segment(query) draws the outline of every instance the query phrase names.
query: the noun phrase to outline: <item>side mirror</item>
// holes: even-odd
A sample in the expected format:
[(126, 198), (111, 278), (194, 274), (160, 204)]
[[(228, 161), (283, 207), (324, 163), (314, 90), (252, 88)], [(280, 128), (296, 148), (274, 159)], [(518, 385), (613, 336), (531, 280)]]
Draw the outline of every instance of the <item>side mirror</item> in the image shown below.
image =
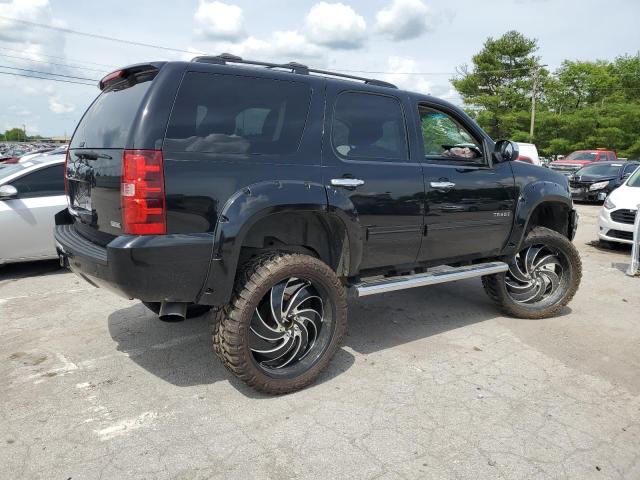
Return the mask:
[(519, 150), (518, 145), (514, 142), (507, 140), (499, 140), (495, 145), (493, 154), (494, 158), (497, 162), (503, 162), (514, 161), (518, 159), (519, 155)]
[(632, 172), (627, 172), (629, 173), (626, 173), (622, 176), (621, 181), (623, 181), (623, 182), (631, 176)]
[(17, 196), (18, 195), (18, 191), (17, 190), (14, 186), (10, 185), (2, 185), (4, 186), (0, 186), (0, 200), (3, 200), (13, 198)]

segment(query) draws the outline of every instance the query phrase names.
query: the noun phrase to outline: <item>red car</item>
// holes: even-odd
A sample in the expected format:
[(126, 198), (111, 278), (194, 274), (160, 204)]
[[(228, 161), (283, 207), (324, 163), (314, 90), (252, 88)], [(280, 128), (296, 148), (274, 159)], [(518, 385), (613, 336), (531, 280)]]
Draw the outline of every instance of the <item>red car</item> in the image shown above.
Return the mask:
[(617, 153), (613, 150), (596, 149), (594, 150), (581, 150), (575, 151), (570, 154), (564, 159), (555, 161), (549, 164), (549, 168), (558, 171), (563, 174), (569, 176), (571, 175), (584, 166), (597, 161), (618, 161)]

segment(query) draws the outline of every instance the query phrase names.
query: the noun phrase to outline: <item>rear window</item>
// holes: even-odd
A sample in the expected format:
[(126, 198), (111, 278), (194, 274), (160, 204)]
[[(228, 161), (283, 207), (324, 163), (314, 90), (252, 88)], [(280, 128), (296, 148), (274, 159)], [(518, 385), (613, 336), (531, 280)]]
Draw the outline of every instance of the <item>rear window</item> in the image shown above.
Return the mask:
[(152, 82), (145, 81), (123, 89), (107, 90), (100, 95), (88, 109), (77, 128), (69, 148), (106, 148), (120, 149), (124, 148), (137, 113), (144, 97)]
[(301, 140), (309, 108), (311, 92), (309, 85), (298, 82), (227, 75), (191, 72), (187, 74), (181, 85), (170, 120), (163, 149), (168, 151), (189, 152), (204, 152), (226, 154), (288, 154), (296, 151)]

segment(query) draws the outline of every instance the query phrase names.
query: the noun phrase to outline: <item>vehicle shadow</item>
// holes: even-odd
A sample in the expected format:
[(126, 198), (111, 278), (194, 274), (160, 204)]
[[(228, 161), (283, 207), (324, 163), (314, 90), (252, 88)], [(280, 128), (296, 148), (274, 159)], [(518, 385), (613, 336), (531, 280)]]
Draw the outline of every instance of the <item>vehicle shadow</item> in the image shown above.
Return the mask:
[(349, 334), (344, 343), (357, 352), (364, 355), (390, 348), (498, 317), (501, 313), (485, 294), (479, 279), (475, 279), (431, 286), (426, 288), (417, 288), (369, 297), (349, 302)]
[(68, 270), (61, 268), (57, 259), (53, 260), (48, 260), (6, 264), (8, 265), (0, 265), (0, 281), (5, 280), (13, 280), (21, 278), (27, 278), (37, 276), (54, 275), (68, 272)]
[[(316, 384), (325, 382), (348, 370), (355, 361), (349, 349), (363, 355), (390, 348), (497, 317), (500, 313), (485, 295), (479, 280), (475, 279), (423, 288), (419, 288), (375, 296), (349, 302), (349, 332), (338, 352), (326, 372), (321, 375)], [(142, 304), (113, 312), (108, 319), (109, 332), (118, 345), (118, 350), (128, 354), (131, 360), (152, 374), (176, 386), (189, 386), (214, 383), (226, 379), (242, 393), (253, 398), (266, 398), (232, 376), (218, 360), (212, 350), (209, 324), (207, 315), (177, 323), (163, 323)]]
[(632, 245), (628, 244), (621, 243), (615, 242), (610, 242), (607, 244), (603, 244), (597, 240), (593, 240), (589, 242), (585, 242), (585, 245), (589, 246), (597, 250), (602, 252), (628, 256), (630, 254)]

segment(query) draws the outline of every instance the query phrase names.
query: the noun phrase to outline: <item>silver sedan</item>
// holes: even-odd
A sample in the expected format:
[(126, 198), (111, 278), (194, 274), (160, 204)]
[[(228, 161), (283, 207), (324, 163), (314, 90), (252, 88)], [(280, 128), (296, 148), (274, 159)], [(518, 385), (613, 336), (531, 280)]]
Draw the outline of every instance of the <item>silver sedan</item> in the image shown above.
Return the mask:
[(64, 155), (52, 155), (32, 159), (23, 163), (11, 164), (0, 164), (0, 265), (7, 263), (48, 259), (57, 257), (53, 235), (54, 215), (66, 207), (66, 198), (64, 190)]

